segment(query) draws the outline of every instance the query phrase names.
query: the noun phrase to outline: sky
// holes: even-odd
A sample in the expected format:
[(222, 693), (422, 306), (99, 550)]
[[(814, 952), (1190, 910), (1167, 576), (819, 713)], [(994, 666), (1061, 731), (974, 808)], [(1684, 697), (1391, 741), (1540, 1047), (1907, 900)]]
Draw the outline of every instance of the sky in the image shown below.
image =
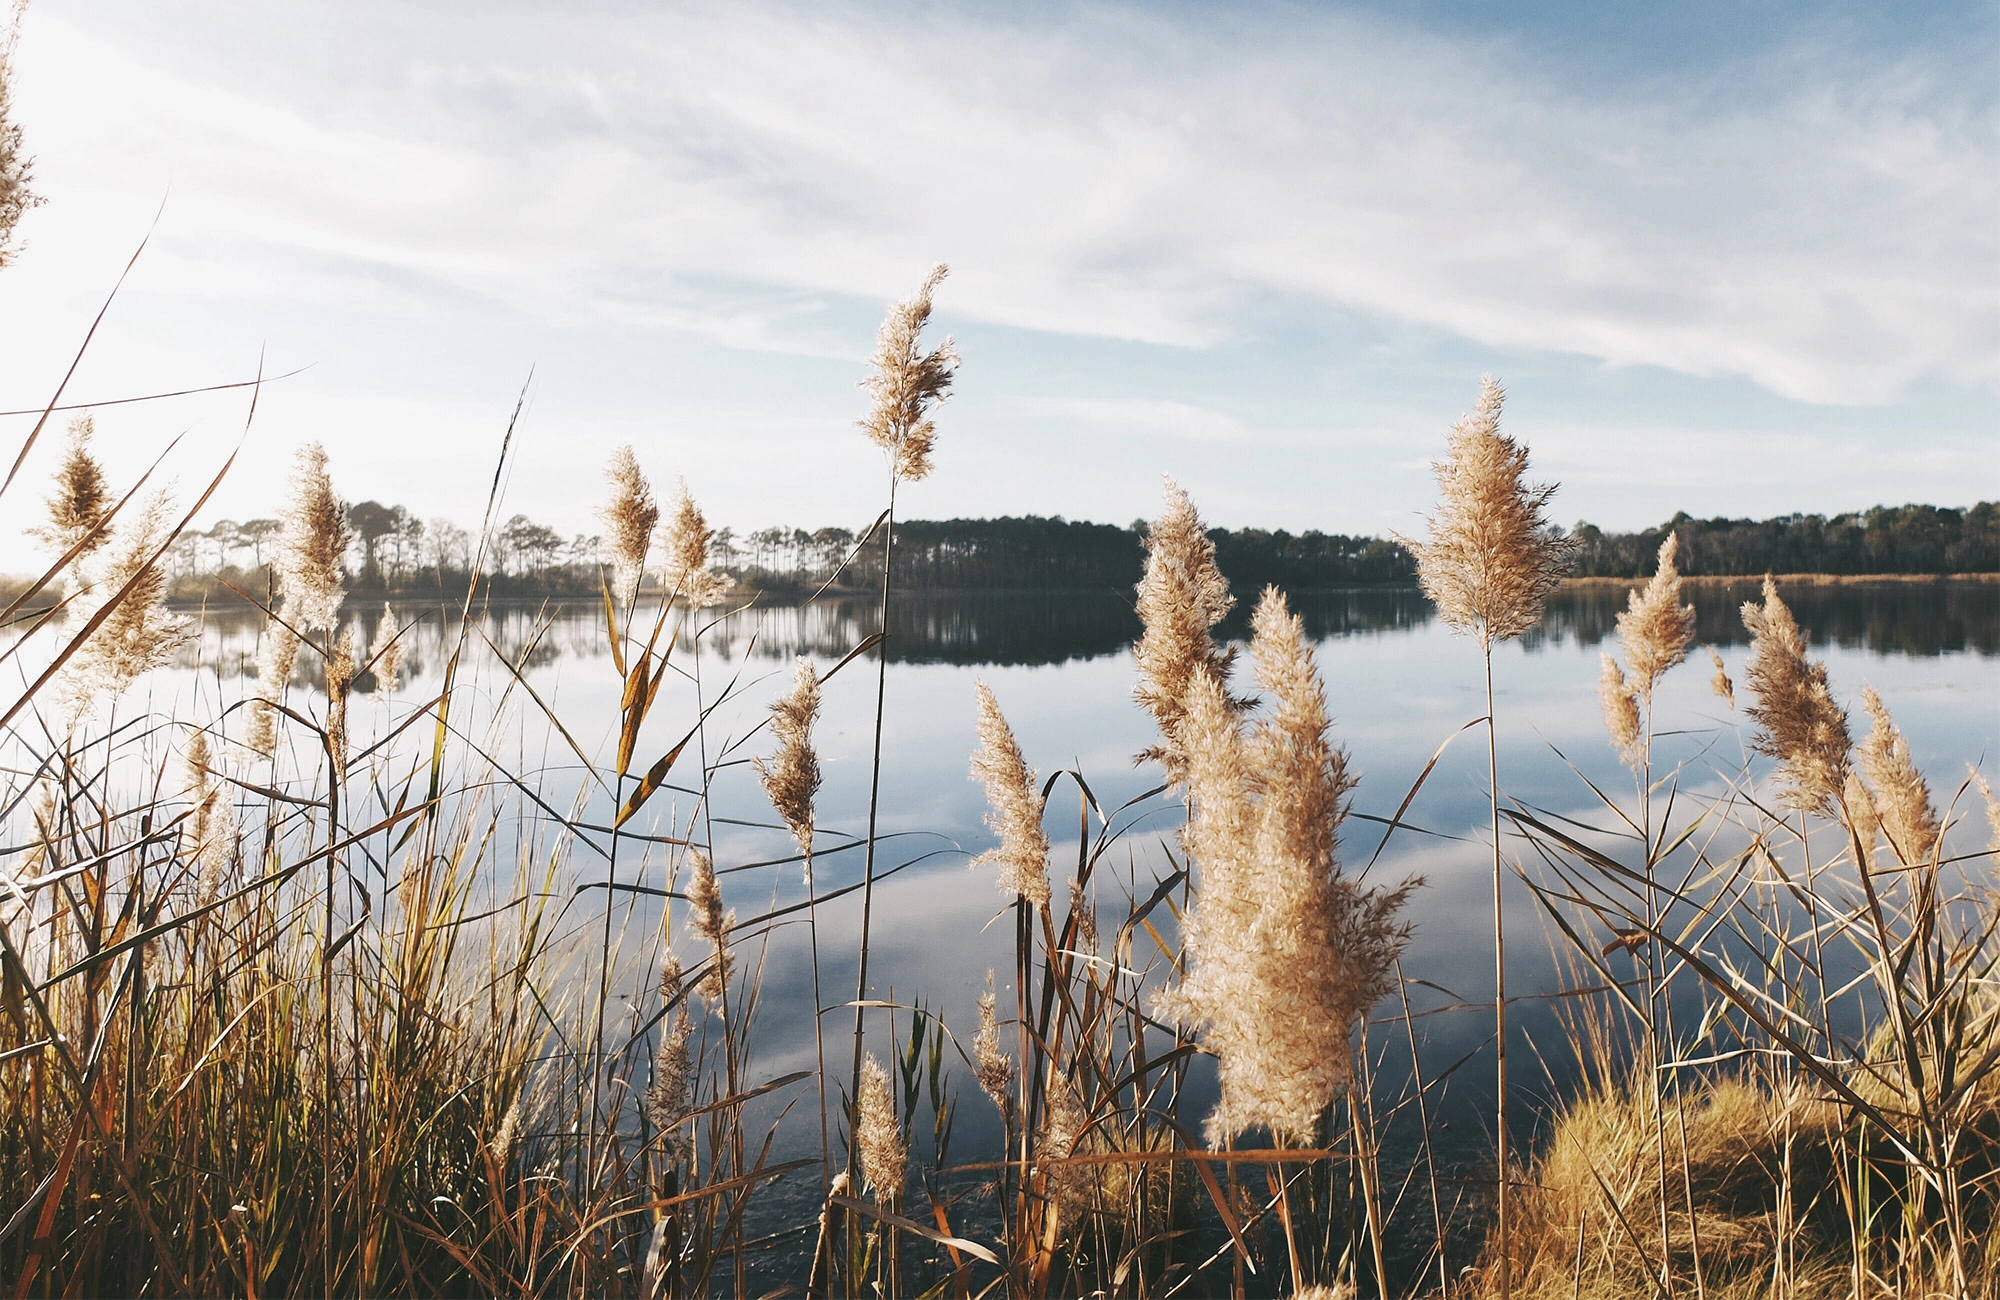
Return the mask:
[[(207, 519), (274, 514), (295, 447), (323, 440), (339, 492), (476, 523), (510, 412), (526, 393), (504, 509), (587, 533), (611, 449), (629, 441), (657, 484), (683, 475), (715, 524), (864, 525), (881, 508), (887, 469), (855, 427), (877, 323), (939, 260), (950, 265), (933, 324), (965, 358), (940, 426), (935, 474), (898, 498), (907, 517), (1049, 514), (1121, 523), (1153, 513), (1170, 474), (1218, 525), (1420, 532), (1445, 434), (1490, 371), (1509, 388), (1504, 428), (1530, 446), (1536, 477), (1560, 481), (1554, 517), (1634, 529), (1672, 516), (1830, 513), (1905, 500), (1964, 506), (2000, 490), (2000, 6), (1688, 0), (1676, 6), (1387, 0), (1349, 4), (376, 3), (284, 5), (153, 0), (35, 0), (17, 37), (14, 106), (45, 202), (20, 224), (20, 256), (0, 277), (0, 410), (48, 403), (134, 248), (147, 243), (65, 389), (64, 402), (96, 402), (297, 371), (261, 390), (253, 421), (244, 391), (99, 408), (99, 449), (122, 484), (178, 436), (163, 472), (189, 497), (242, 445)], [(0, 570), (26, 568), (35, 482), (0, 502)], [(23, 473), (39, 481), (62, 450), (49, 436)], [(0, 416), (8, 460), (33, 417)]]

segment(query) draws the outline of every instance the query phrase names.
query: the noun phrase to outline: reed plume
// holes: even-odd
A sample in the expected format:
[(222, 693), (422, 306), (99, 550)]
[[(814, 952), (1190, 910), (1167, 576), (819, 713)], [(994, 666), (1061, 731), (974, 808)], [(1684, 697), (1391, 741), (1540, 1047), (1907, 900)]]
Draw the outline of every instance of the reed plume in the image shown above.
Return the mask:
[(663, 1021), (654, 1059), (654, 1077), (643, 1100), (648, 1118), (676, 1159), (684, 1162), (691, 1156), (691, 1136), (684, 1124), (691, 1107), (695, 1080), (689, 1045), (693, 1024), (685, 1009), (681, 965), (670, 947), (664, 954), (659, 985), (663, 1003), (673, 1010)]
[(712, 862), (705, 853), (695, 849), (692, 853), (692, 878), (687, 896), (691, 911), (691, 925), (695, 932), (713, 948), (716, 958), (696, 989), (712, 1006), (720, 1006), (733, 962), (733, 955), (729, 950), (729, 935), (736, 918), (733, 910), (725, 910)]
[(770, 705), (770, 726), (780, 748), (769, 761), (759, 756), (752, 761), (768, 799), (787, 825), (806, 860), (806, 871), (810, 879), (815, 816), (815, 800), (823, 778), (811, 735), (820, 705), (819, 679), (811, 659), (797, 659), (793, 689)]
[(1872, 789), (1875, 814), (1900, 861), (1909, 866), (1929, 861), (1942, 831), (1927, 782), (1914, 764), (1907, 741), (1873, 687), (1863, 686), (1863, 701), (1871, 721), (1871, 730), (1855, 751), (1862, 772)]
[(249, 706), (250, 716), (244, 743), (267, 758), (274, 755), (277, 741), (277, 710), (295, 668), (300, 638), (290, 626), (275, 620), (268, 625), (259, 647), (257, 663), (258, 671), (254, 694)]
[(1718, 652), (1710, 647), (1709, 653), (1712, 661), (1713, 671), (1710, 682), (1712, 692), (1726, 703), (1731, 710), (1735, 709), (1734, 684), (1727, 671), (1723, 660)]
[(936, 428), (929, 411), (948, 396), (960, 358), (950, 337), (929, 353), (921, 352), (921, 334), (931, 315), (933, 292), (949, 272), (941, 263), (929, 273), (916, 295), (893, 306), (881, 327), (868, 378), (863, 382), (873, 400), (868, 416), (858, 423), (870, 439), (889, 454), (893, 479), (900, 481), (918, 481), (929, 475)]
[(331, 629), (342, 600), (342, 563), (353, 536), (327, 471), (328, 456), (321, 444), (314, 442), (302, 446), (296, 455), (290, 498), (282, 515), (275, 564), (287, 619), (299, 628)]
[(1969, 777), (1981, 794), (1990, 831), (1988, 854), (2000, 866), (2000, 799), (1987, 779), (1979, 771), (1968, 764)]
[(602, 548), (612, 565), (614, 593), (620, 603), (628, 606), (636, 596), (660, 517), (660, 508), (629, 444), (615, 449), (605, 473), (611, 484), (611, 498), (599, 512), (606, 530)]
[(217, 898), (234, 853), (236, 833), (235, 808), (214, 782), (212, 751), (205, 730), (198, 728), (192, 732), (184, 756), (186, 778), (185, 797), (193, 813), (189, 825), (194, 851), (196, 886), (195, 907), (205, 907)]
[(972, 756), (971, 774), (984, 783), (990, 810), (985, 817), (987, 826), (1000, 836), (1001, 845), (972, 859), (972, 867), (993, 863), (999, 868), (995, 879), (1003, 893), (1018, 895), (1036, 908), (1047, 908), (1051, 895), (1048, 868), (1049, 844), (1041, 822), (1042, 802), (1036, 791), (1036, 773), (1027, 767), (1018, 744), (991, 691), (983, 681), (977, 683), (980, 747)]
[(1618, 615), (1617, 626), (1632, 680), (1632, 689), (1640, 701), (1649, 706), (1657, 680), (1666, 671), (1685, 661), (1693, 640), (1696, 616), (1693, 606), (1680, 604), (1681, 581), (1675, 563), (1678, 545), (1677, 535), (1670, 533), (1659, 546), (1656, 573), (1643, 590), (1630, 593), (1627, 610)]
[[(1047, 1090), (1047, 1106), (1037, 1148), (1041, 1160), (1062, 1161), (1084, 1154), (1083, 1144), (1091, 1119), (1072, 1082), (1064, 1075), (1054, 1074)], [(1059, 1163), (1046, 1167), (1045, 1196), (1053, 1204), (1057, 1239), (1065, 1236), (1087, 1206), (1096, 1183), (1095, 1171), (1088, 1165)]]
[(27, 531), (59, 555), (79, 545), (78, 558), (100, 549), (109, 538), (106, 516), (111, 504), (111, 494), (105, 474), (88, 447), (94, 433), (94, 418), (87, 412), (74, 418), (68, 426), (68, 445), (63, 462), (56, 473), (54, 492), (47, 500), (47, 523)]
[(733, 587), (733, 578), (707, 568), (714, 530), (708, 526), (704, 515), (689, 493), (685, 480), (680, 480), (672, 504), (664, 542), (667, 556), (667, 578), (670, 586), (693, 609), (719, 603)]
[(1323, 692), (1298, 620), (1275, 590), (1267, 590), (1253, 620), (1252, 654), (1259, 682), (1275, 705), (1246, 735), (1233, 703), (1205, 667), (1193, 677), (1182, 722), (1190, 812), (1182, 846), (1199, 874), (1198, 895), (1184, 927), (1188, 974), (1162, 1001), (1162, 1011), (1201, 1031), (1203, 1044), (1218, 1056), (1222, 1096), (1206, 1127), (1212, 1146), (1259, 1125), (1284, 1138), (1309, 1138), (1320, 1114), (1350, 1077), (1349, 1035), (1357, 1018), (1389, 988), (1391, 970), (1409, 935), (1396, 917), (1415, 881), (1391, 892), (1360, 888), (1339, 873), (1336, 837), (1352, 784), (1344, 753), (1329, 743)]
[(1014, 1061), (1001, 1049), (1000, 1030), (997, 1014), (997, 998), (993, 988), (993, 972), (988, 972), (988, 989), (979, 998), (979, 1026), (974, 1039), (973, 1067), (977, 1083), (1005, 1117), (1011, 1115), (1011, 1096), (1014, 1079)]
[(155, 493), (143, 506), (136, 521), (124, 531), (98, 582), (98, 611), (110, 604), (108, 614), (65, 668), (68, 688), (80, 706), (87, 706), (93, 697), (117, 696), (146, 672), (170, 662), (174, 649), (191, 637), (191, 622), (166, 608), (167, 574), (157, 559), (172, 531), (172, 503), (164, 493)]
[(402, 684), (403, 645), (401, 638), (402, 628), (391, 605), (385, 602), (381, 619), (369, 648), (369, 657), (378, 692), (388, 693), (399, 689)]
[(1518, 636), (1540, 621), (1547, 596), (1557, 587), (1573, 559), (1577, 544), (1548, 522), (1544, 511), (1557, 485), (1526, 483), (1528, 448), (1498, 431), (1505, 391), (1491, 375), (1482, 378), (1482, 394), (1474, 411), (1456, 423), (1449, 437), (1447, 459), (1433, 464), (1440, 495), (1437, 510), (1428, 520), (1430, 537), (1427, 543), (1401, 539), (1417, 556), (1421, 584), (1437, 608), (1440, 618), (1455, 631), (1473, 631), (1484, 645)]
[(14, 242), (15, 227), (28, 210), (40, 205), (44, 200), (32, 190), (33, 161), (25, 151), (22, 127), (14, 120), (11, 96), (13, 84), (12, 52), (19, 21), (25, 6), (24, 0), (16, 0), (13, 16), (14, 27), (0, 46), (0, 269), (10, 264), (20, 249)]
[(1858, 773), (1850, 768), (1846, 774), (1839, 809), (1844, 824), (1848, 826), (1858, 846), (1859, 863), (1864, 867), (1872, 861), (1881, 828), (1881, 820), (1876, 808), (1874, 797)]
[(1615, 659), (1610, 654), (1603, 654), (1599, 691), (1608, 734), (1622, 761), (1636, 767), (1644, 761), (1645, 749), (1638, 699), (1633, 687)]
[(1765, 578), (1762, 605), (1747, 601), (1742, 608), (1743, 622), (1752, 635), (1751, 655), (1746, 664), (1747, 681), (1757, 701), (1746, 712), (1758, 726), (1751, 747), (1778, 762), (1783, 797), (1789, 805), (1802, 811), (1824, 813), (1832, 809), (1845, 783), (1851, 746), (1846, 714), (1831, 698), (1824, 663), (1807, 661), (1803, 636), (1769, 576)]
[(890, 1205), (900, 1200), (906, 1172), (907, 1146), (898, 1120), (887, 1074), (871, 1052), (865, 1059), (858, 1098), (855, 1138), (860, 1164), (866, 1187), (873, 1192), (879, 1204)]
[[(1134, 697), (1154, 716), (1161, 734), (1161, 743), (1138, 756), (1160, 760), (1170, 783), (1186, 781), (1186, 757), (1180, 734), (1192, 681), (1204, 672), (1218, 684), (1227, 682), (1234, 654), (1217, 646), (1210, 630), (1226, 616), (1235, 602), (1215, 561), (1215, 549), (1189, 496), (1172, 479), (1166, 479), (1162, 515), (1149, 526), (1146, 542), (1147, 564), (1137, 590), (1137, 608), (1145, 630), (1133, 651), (1140, 678)], [(1224, 695), (1233, 712), (1242, 706)]]
[(349, 697), (356, 670), (353, 630), (350, 626), (343, 629), (331, 645), (325, 663), (325, 681), (328, 703), (326, 726), (333, 768), (336, 774), (344, 772), (347, 766)]

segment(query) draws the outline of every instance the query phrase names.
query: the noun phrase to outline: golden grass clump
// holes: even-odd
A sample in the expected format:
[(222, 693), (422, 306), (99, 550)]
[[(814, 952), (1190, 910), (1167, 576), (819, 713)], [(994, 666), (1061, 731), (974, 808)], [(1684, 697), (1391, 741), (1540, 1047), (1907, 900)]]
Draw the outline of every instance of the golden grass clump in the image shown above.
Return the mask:
[(1680, 604), (1681, 581), (1675, 564), (1678, 536), (1670, 533), (1659, 546), (1656, 573), (1643, 590), (1630, 593), (1627, 610), (1618, 615), (1617, 626), (1634, 690), (1641, 701), (1650, 702), (1656, 682), (1663, 673), (1684, 661), (1692, 644), (1696, 617), (1693, 606)]
[(1235, 602), (1215, 561), (1215, 548), (1188, 494), (1170, 479), (1165, 480), (1163, 512), (1148, 528), (1146, 569), (1137, 589), (1137, 608), (1145, 629), (1133, 651), (1140, 678), (1134, 697), (1153, 715), (1161, 733), (1161, 743), (1139, 755), (1160, 760), (1171, 783), (1186, 781), (1186, 757), (1179, 735), (1191, 685), (1197, 676), (1204, 673), (1220, 684), (1227, 681), (1234, 654), (1217, 646), (1210, 630), (1226, 616)]
[(109, 539), (109, 529), (104, 526), (112, 500), (106, 476), (88, 446), (94, 434), (94, 418), (87, 412), (74, 418), (68, 426), (68, 447), (55, 477), (55, 490), (47, 501), (47, 524), (27, 530), (61, 556), (77, 546), (79, 557), (95, 552)]
[(401, 638), (402, 628), (391, 606), (385, 601), (381, 619), (369, 646), (368, 657), (376, 683), (377, 691), (385, 694), (398, 690), (402, 684), (403, 644)]
[(780, 746), (772, 759), (756, 757), (752, 762), (768, 799), (787, 825), (807, 860), (806, 871), (810, 876), (815, 814), (814, 803), (823, 778), (810, 733), (820, 706), (819, 679), (812, 661), (801, 656), (796, 663), (793, 689), (770, 705), (770, 727)]
[(664, 543), (667, 556), (667, 578), (669, 586), (693, 609), (719, 603), (733, 587), (733, 578), (709, 569), (708, 564), (714, 530), (708, 526), (704, 515), (689, 493), (685, 480), (680, 480), (672, 503)]
[(1449, 436), (1447, 459), (1433, 464), (1441, 499), (1429, 521), (1429, 541), (1401, 540), (1416, 554), (1421, 584), (1437, 608), (1440, 618), (1456, 631), (1474, 631), (1484, 645), (1518, 636), (1540, 621), (1545, 602), (1569, 568), (1577, 545), (1548, 522), (1544, 512), (1556, 485), (1526, 483), (1528, 448), (1498, 431), (1505, 391), (1491, 375), (1482, 378), (1482, 394), (1474, 411), (1458, 421)]
[(1645, 748), (1638, 698), (1633, 687), (1615, 659), (1610, 654), (1602, 654), (1599, 693), (1608, 733), (1614, 747), (1624, 762), (1635, 767), (1644, 761)]
[(945, 264), (938, 264), (928, 275), (916, 295), (893, 306), (881, 326), (867, 381), (863, 381), (872, 399), (870, 413), (859, 424), (871, 441), (888, 452), (894, 480), (919, 481), (929, 475), (936, 427), (928, 412), (948, 396), (960, 358), (950, 337), (927, 354), (921, 350), (921, 333), (931, 317), (933, 292), (949, 272)]
[(1188, 768), (1189, 817), (1182, 844), (1198, 876), (1198, 893), (1184, 924), (1187, 976), (1160, 1001), (1163, 1011), (1200, 1032), (1204, 1045), (1218, 1057), (1222, 1096), (1207, 1122), (1207, 1138), (1214, 1147), (1255, 1126), (1287, 1138), (1309, 1138), (1321, 1113), (1351, 1077), (1349, 1037), (1356, 1019), (1388, 989), (1390, 969), (1409, 935), (1396, 916), (1414, 883), (1385, 894), (1341, 878), (1334, 850), (1350, 787), (1344, 754), (1329, 743), (1323, 692), (1299, 622), (1272, 588), (1255, 611), (1252, 651), (1259, 684), (1274, 697), (1276, 707), (1247, 734), (1218, 681), (1204, 669), (1194, 678), (1180, 732)]
[(1027, 767), (1017, 742), (990, 689), (981, 681), (977, 685), (980, 748), (972, 755), (971, 774), (984, 783), (990, 809), (985, 822), (1002, 839), (999, 846), (975, 857), (971, 865), (997, 864), (996, 882), (1003, 893), (1019, 896), (1038, 908), (1047, 908), (1051, 895), (1048, 867), (1049, 843), (1042, 825), (1042, 802), (1036, 790), (1036, 773)]
[(615, 448), (606, 471), (612, 490), (608, 503), (598, 511), (606, 530), (602, 549), (613, 566), (613, 593), (622, 604), (629, 604), (635, 598), (660, 517), (660, 508), (629, 444)]
[(888, 1076), (874, 1054), (870, 1052), (863, 1063), (854, 1138), (865, 1185), (883, 1205), (892, 1205), (900, 1200), (906, 1173), (908, 1151), (902, 1129), (898, 1121)]
[(1871, 730), (1856, 749), (1860, 768), (1872, 790), (1875, 815), (1899, 860), (1909, 866), (1930, 860), (1942, 830), (1927, 782), (1914, 765), (1907, 740), (1893, 722), (1890, 713), (1872, 687), (1863, 686), (1863, 701), (1871, 721)]
[(1778, 761), (1785, 800), (1800, 811), (1829, 812), (1845, 783), (1851, 745), (1846, 715), (1832, 699), (1824, 663), (1807, 661), (1805, 639), (1769, 577), (1765, 578), (1763, 604), (1745, 602), (1741, 617), (1753, 638), (1746, 669), (1748, 681), (1757, 702), (1746, 711), (1758, 727), (1752, 742), (1754, 750)]
[(327, 472), (328, 456), (321, 444), (313, 442), (301, 447), (296, 456), (290, 499), (283, 513), (274, 564), (288, 620), (301, 629), (331, 629), (342, 601), (342, 563), (353, 535)]
[(94, 611), (81, 620), (86, 623), (109, 604), (108, 614), (65, 668), (67, 685), (78, 707), (87, 707), (94, 697), (118, 695), (145, 673), (169, 662), (175, 649), (191, 636), (191, 621), (166, 609), (167, 574), (159, 561), (172, 529), (172, 503), (163, 492), (148, 498), (136, 521), (122, 531), (119, 543), (98, 578)]

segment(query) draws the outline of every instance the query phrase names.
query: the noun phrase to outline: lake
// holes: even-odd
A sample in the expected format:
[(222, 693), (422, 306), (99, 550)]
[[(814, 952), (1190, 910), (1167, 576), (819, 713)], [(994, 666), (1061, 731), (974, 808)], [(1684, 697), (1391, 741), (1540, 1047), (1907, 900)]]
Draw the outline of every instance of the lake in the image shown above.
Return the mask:
[[(892, 614), (883, 720), (880, 872), (874, 915), (871, 995), (902, 1004), (923, 1001), (969, 1042), (976, 998), (992, 969), (1004, 988), (1011, 968), (1012, 923), (988, 870), (968, 870), (968, 858), (992, 844), (981, 789), (966, 773), (975, 741), (975, 681), (994, 690), (1032, 766), (1080, 772), (1106, 810), (1146, 793), (1158, 777), (1132, 757), (1154, 740), (1150, 719), (1134, 704), (1130, 643), (1139, 630), (1127, 592), (900, 596)], [(633, 828), (711, 841), (728, 903), (746, 918), (804, 898), (796, 851), (765, 803), (747, 758), (770, 750), (767, 736), (751, 735), (802, 653), (826, 668), (876, 630), (872, 601), (841, 598), (806, 607), (746, 608), (684, 638), (634, 766), (642, 767), (685, 733), (701, 706), (724, 696), (697, 747), (714, 769), (711, 804), (695, 800), (697, 764), (685, 762)], [(1975, 762), (1990, 772), (2000, 744), (2000, 582), (1894, 583), (1789, 587), (1784, 594), (1828, 666), (1836, 697), (1856, 713), (1864, 682), (1881, 692), (1943, 804)], [(1440, 745), (1484, 709), (1477, 644), (1442, 627), (1419, 592), (1375, 589), (1310, 594), (1295, 602), (1314, 641), (1337, 736), (1361, 778), (1354, 809), (1387, 819)], [(1488, 1042), (1493, 974), (1484, 749), (1476, 729), (1449, 747), (1370, 874), (1386, 882), (1421, 874), (1405, 971), (1424, 982), (1419, 1007), (1472, 1006), (1423, 1018), (1420, 1056), (1430, 1073)], [(1557, 595), (1541, 627), (1495, 654), (1501, 788), (1519, 802), (1587, 821), (1597, 808), (1587, 782), (1630, 800), (1634, 785), (1606, 741), (1595, 684), (1624, 594), (1613, 586), (1577, 585)], [(621, 692), (596, 608), (489, 608), (478, 626), (587, 753), (611, 753)], [(875, 695), (874, 663), (857, 660), (828, 682), (817, 740), (823, 771), (817, 887), (824, 893), (858, 880), (867, 816)], [(560, 809), (585, 787), (576, 755), (482, 646), (468, 669), (486, 713), (463, 721), (484, 751)], [(1683, 789), (1711, 795), (1746, 761), (1747, 720), (1711, 692), (1706, 653), (1664, 678), (1657, 699), (1659, 768), (1683, 762)], [(1518, 1122), (1526, 1133), (1566, 1074), (1545, 994), (1561, 986), (1549, 928), (1527, 890), (1509, 892), (1510, 992), (1522, 998), (1517, 1032), (1550, 1056), (1548, 1075), (1522, 1052)], [(750, 1079), (811, 1066), (810, 972), (800, 926), (770, 933)], [(241, 697), (254, 662), (257, 622), (212, 612), (200, 639), (154, 690), (214, 710)], [(1157, 796), (1137, 804), (1098, 898), (1109, 916), (1125, 890), (1147, 893), (1174, 843), (1178, 805)], [(620, 984), (628, 1031), (655, 1007), (657, 900), (619, 892)], [(352, 712), (358, 733), (386, 727), (436, 688), (447, 649), (435, 614), (410, 633), (409, 681), (393, 700), (358, 695)], [(1737, 610), (1756, 585), (1690, 586), (1701, 641), (1716, 648), (1740, 685), (1748, 645)], [(1442, 1093), (1434, 1112), (1465, 1137), (1466, 1160), (1483, 1148), (1491, 1069), (1482, 1051)], [(858, 894), (822, 907), (819, 938), (830, 1005), (853, 993)], [(582, 935), (601, 927), (605, 858), (579, 847), (567, 863), (573, 892), (564, 924)], [(999, 1125), (962, 1070), (959, 1159), (990, 1154)], [(1058, 872), (1076, 856), (1076, 787), (1058, 783), (1048, 822)], [(617, 883), (666, 889), (671, 855), (625, 850)], [(1343, 860), (1358, 871), (1382, 841), (1383, 824), (1356, 817), (1343, 830)], [(799, 1182), (768, 1202), (774, 1222), (796, 1222), (816, 1189)], [(781, 1148), (817, 1147), (804, 1105), (794, 1112)], [(1953, 846), (1968, 853), (1984, 845), (1984, 819), (1975, 806)], [(608, 799), (585, 795), (581, 821), (607, 823)], [(364, 644), (379, 610), (355, 610)], [(1248, 611), (1240, 607), (1223, 631), (1242, 637)]]

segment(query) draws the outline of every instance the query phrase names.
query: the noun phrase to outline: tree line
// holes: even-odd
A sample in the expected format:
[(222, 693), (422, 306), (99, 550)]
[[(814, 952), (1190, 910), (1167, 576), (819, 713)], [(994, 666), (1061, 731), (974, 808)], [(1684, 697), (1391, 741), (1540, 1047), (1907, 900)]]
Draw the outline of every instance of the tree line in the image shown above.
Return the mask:
[[(1678, 535), (1680, 568), (1688, 575), (1833, 574), (1938, 574), (2000, 571), (2000, 505), (1985, 501), (1966, 510), (1911, 504), (1831, 516), (1791, 515), (1768, 519), (1697, 519), (1683, 513), (1657, 527), (1624, 534), (1578, 523), (1578, 576), (1645, 577), (1667, 532)], [(349, 587), (357, 596), (415, 596), (462, 590), (476, 563), (491, 592), (499, 596), (592, 596), (599, 590), (599, 536), (564, 532), (518, 513), (496, 526), (485, 540), (449, 519), (419, 517), (405, 508), (370, 500), (347, 507), (355, 539), (349, 557)], [(1131, 590), (1143, 570), (1145, 520), (1124, 526), (1032, 516), (898, 522), (893, 564), (898, 587), (939, 590)], [(1394, 539), (1305, 531), (1218, 528), (1210, 531), (1221, 569), (1242, 592), (1273, 584), (1287, 590), (1416, 584), (1411, 553)], [(783, 596), (817, 589), (864, 590), (880, 586), (882, 548), (849, 528), (768, 528), (747, 532), (719, 529), (710, 548), (714, 563), (746, 588)], [(278, 520), (260, 519), (225, 520), (181, 534), (168, 558), (176, 596), (211, 595), (222, 583), (261, 590)]]

